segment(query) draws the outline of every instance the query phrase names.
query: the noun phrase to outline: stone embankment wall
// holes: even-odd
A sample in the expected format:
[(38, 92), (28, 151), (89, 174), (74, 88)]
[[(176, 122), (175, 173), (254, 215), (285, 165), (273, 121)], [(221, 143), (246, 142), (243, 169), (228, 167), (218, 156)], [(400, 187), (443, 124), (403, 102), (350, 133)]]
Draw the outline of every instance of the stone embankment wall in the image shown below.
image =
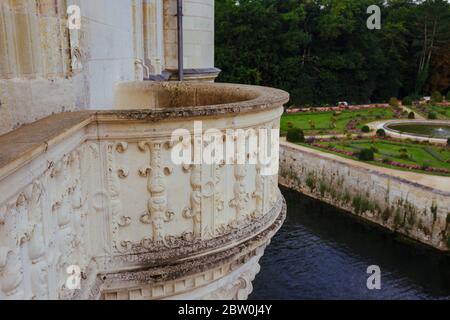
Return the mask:
[(280, 184), (326, 202), (397, 233), (444, 251), (448, 251), (450, 247), (450, 182), (448, 190), (444, 188), (436, 189), (399, 176), (387, 175), (386, 170), (368, 165), (362, 166), (347, 159), (340, 160), (335, 156), (321, 153), (315, 150), (299, 147), (289, 143), (282, 143), (280, 147)]

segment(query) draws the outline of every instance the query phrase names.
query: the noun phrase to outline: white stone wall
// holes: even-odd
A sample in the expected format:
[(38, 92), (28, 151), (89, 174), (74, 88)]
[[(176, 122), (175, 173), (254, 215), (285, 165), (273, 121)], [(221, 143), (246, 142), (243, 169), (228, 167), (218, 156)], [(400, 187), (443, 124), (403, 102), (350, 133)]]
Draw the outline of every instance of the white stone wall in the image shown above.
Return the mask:
[[(431, 188), (412, 181), (380, 172), (376, 167), (369, 169), (351, 165), (347, 162), (328, 157), (316, 151), (299, 148), (289, 143), (282, 143), (280, 147), (280, 183), (284, 185), (319, 199), (358, 215), (365, 219), (429, 245), (433, 246), (442, 250), (449, 250), (446, 241), (450, 235), (449, 224), (445, 221), (450, 213), (450, 191)], [(355, 207), (366, 201), (361, 207), (368, 209), (361, 212)], [(359, 197), (359, 201), (354, 199)]]
[[(207, 68), (214, 68), (214, 0), (184, 0), (183, 4), (184, 22), (183, 20), (184, 42), (184, 69)], [(170, 70), (178, 70), (177, 41), (177, 4), (176, 0), (164, 1), (164, 35), (166, 56), (165, 54), (166, 68)]]
[[(100, 291), (105, 290), (105, 299), (163, 298), (178, 295), (185, 298), (246, 298), (251, 291), (251, 282), (259, 269), (257, 263), (267, 242), (280, 226), (284, 215), (281, 211), (282, 201), (277, 184), (277, 176), (262, 176), (256, 165), (174, 165), (171, 160), (171, 132), (180, 127), (189, 128), (192, 123), (182, 118), (156, 122), (150, 126), (145, 122), (138, 123), (105, 116), (104, 120), (93, 119), (89, 125), (55, 138), (59, 142), (51, 146), (42, 154), (19, 168), (13, 168), (0, 179), (0, 299), (51, 299), (100, 298)], [(236, 127), (277, 127), (282, 109), (278, 108), (254, 114), (250, 113), (232, 117)], [(138, 269), (149, 264), (160, 264), (155, 272), (162, 272), (173, 278), (160, 281), (138, 281), (134, 275), (118, 271)], [(197, 273), (190, 270), (189, 263), (178, 273), (164, 266), (164, 261), (180, 262), (195, 256), (199, 257)], [(80, 290), (67, 288), (68, 266), (77, 266), (84, 275)], [(204, 118), (205, 128), (229, 129), (228, 118)], [(201, 261), (201, 255), (216, 251), (218, 255), (214, 268), (206, 267), (214, 261)], [(95, 284), (99, 274), (106, 276), (105, 286)], [(245, 241), (254, 236), (251, 246)], [(232, 248), (242, 244), (241, 250)]]
[[(176, 0), (16, 0), (5, 0), (0, 2), (0, 135), (28, 123), (54, 113), (84, 109), (107, 109), (113, 107), (114, 85), (123, 81), (144, 79), (144, 68), (135, 63), (138, 58), (149, 66), (151, 74), (159, 74), (165, 69), (177, 69)], [(184, 0), (185, 68), (210, 68), (214, 66), (214, 0)], [(81, 10), (82, 21), (81, 30), (68, 30), (66, 10), (69, 5), (78, 5)]]

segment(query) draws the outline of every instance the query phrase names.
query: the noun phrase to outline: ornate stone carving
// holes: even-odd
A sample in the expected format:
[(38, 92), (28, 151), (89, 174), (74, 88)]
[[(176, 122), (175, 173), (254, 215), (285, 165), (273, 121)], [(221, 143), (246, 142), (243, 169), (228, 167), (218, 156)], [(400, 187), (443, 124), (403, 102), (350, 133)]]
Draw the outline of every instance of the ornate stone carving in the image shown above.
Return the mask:
[(23, 279), (23, 273), (22, 262), (20, 256), (19, 248), (12, 249), (5, 247), (0, 247), (0, 283), (1, 289), (5, 296), (9, 299), (24, 299), (24, 292), (20, 287), (22, 283)]
[(118, 223), (120, 227), (126, 227), (130, 225), (131, 223), (131, 217), (127, 216), (122, 216), (119, 221)]
[(119, 178), (124, 179), (128, 177), (129, 175), (129, 170), (126, 168), (120, 168), (117, 170), (118, 176)]
[(41, 200), (43, 193), (43, 188), (40, 181), (35, 181), (32, 185), (29, 197), (29, 209), (28, 211), (31, 227), (28, 245), (28, 253), (31, 264), (31, 279), (32, 299), (44, 299), (48, 298), (48, 266), (45, 257), (46, 248), (43, 233)]
[(252, 195), (256, 202), (256, 208), (252, 215), (255, 217), (257, 217), (263, 214), (263, 204), (264, 180), (263, 176), (261, 174), (261, 166), (257, 164), (256, 168), (255, 185), (255, 190)]
[(247, 174), (247, 169), (245, 165), (234, 165), (234, 170), (235, 182), (233, 188), (234, 195), (234, 199), (231, 200), (229, 204), (230, 207), (235, 208), (236, 212), (236, 220), (239, 221), (245, 219), (247, 215), (248, 206), (247, 205), (250, 199), (250, 197), (246, 189), (245, 179)]
[(183, 166), (184, 171), (191, 172), (190, 178), (190, 182), (192, 190), (190, 196), (190, 206), (185, 208), (183, 211), (183, 217), (188, 219), (192, 219), (193, 223), (193, 233), (194, 237), (201, 238), (201, 210), (202, 192), (201, 169), (201, 165), (191, 165), (189, 166)]
[(128, 144), (129, 143), (121, 141), (123, 142), (118, 142), (116, 145), (116, 151), (119, 153), (125, 153), (127, 151), (128, 147)]
[[(140, 170), (140, 175), (147, 178), (147, 189), (150, 195), (150, 198), (147, 203), (147, 212), (142, 215), (140, 221), (146, 224), (152, 224), (152, 239), (155, 245), (165, 244), (165, 235), (164, 224), (172, 219), (173, 213), (168, 209), (168, 205), (165, 180), (164, 177), (164, 166), (162, 162), (162, 157), (161, 153), (163, 143), (159, 141), (142, 141), (137, 144), (140, 151), (144, 152), (148, 149), (150, 152), (150, 166)], [(148, 238), (145, 238), (145, 243), (147, 243)]]
[[(173, 120), (167, 117), (162, 121), (151, 110), (147, 113), (129, 111), (92, 113), (93, 122), (86, 121), (73, 129), (73, 134), (64, 134), (50, 144), (45, 152), (23, 162), (22, 166), (3, 174), (0, 198), (0, 298), (53, 299), (67, 299), (85, 297), (99, 298), (100, 292), (106, 289), (104, 276), (117, 272), (120, 286), (127, 288), (129, 283), (140, 280), (152, 290), (151, 297), (161, 297), (196, 294), (202, 299), (205, 286), (212, 286), (207, 290), (215, 290), (219, 286), (230, 289), (225, 294), (231, 298), (244, 298), (251, 289), (251, 277), (247, 277), (243, 268), (254, 254), (255, 248), (272, 236), (283, 220), (279, 214), (282, 201), (275, 185), (270, 193), (269, 178), (263, 181), (252, 166), (232, 166), (228, 177), (224, 164), (188, 166), (184, 168), (186, 173), (169, 161), (174, 144), (166, 142), (172, 127), (189, 128), (185, 118)], [(243, 120), (238, 113), (228, 120), (211, 116), (210, 111), (196, 110), (193, 117), (200, 112), (208, 127), (241, 126), (254, 127), (271, 116), (277, 117), (282, 108), (263, 108), (255, 116), (248, 112)], [(80, 291), (66, 288), (67, 266), (80, 266), (82, 283)], [(180, 110), (163, 114), (181, 115), (186, 111)], [(130, 270), (139, 270), (143, 275), (131, 275)], [(275, 201), (272, 208), (269, 204), (269, 193)], [(189, 139), (184, 139), (185, 144), (192, 143)], [(140, 165), (144, 165), (137, 176), (137, 172)], [(256, 188), (252, 188), (254, 176)], [(257, 208), (251, 216), (255, 203)], [(171, 206), (176, 209), (176, 218)]]

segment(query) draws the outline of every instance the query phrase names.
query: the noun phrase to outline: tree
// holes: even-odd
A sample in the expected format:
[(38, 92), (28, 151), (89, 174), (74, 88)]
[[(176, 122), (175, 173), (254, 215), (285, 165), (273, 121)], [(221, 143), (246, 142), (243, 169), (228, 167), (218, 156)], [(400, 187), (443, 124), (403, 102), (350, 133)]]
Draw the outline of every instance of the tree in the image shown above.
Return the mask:
[[(406, 0), (317, 0), (311, 1), (289, 0), (216, 0), (216, 65), (223, 70), (218, 81), (255, 84), (273, 86), (289, 91), (291, 95), (291, 103), (299, 105), (335, 104), (338, 100), (359, 103), (388, 101), (390, 97), (423, 94), (429, 94), (435, 90), (447, 92), (450, 88), (450, 4), (444, 0), (428, 0), (424, 1)], [(366, 26), (368, 6), (376, 4), (382, 8), (382, 30), (369, 30)]]

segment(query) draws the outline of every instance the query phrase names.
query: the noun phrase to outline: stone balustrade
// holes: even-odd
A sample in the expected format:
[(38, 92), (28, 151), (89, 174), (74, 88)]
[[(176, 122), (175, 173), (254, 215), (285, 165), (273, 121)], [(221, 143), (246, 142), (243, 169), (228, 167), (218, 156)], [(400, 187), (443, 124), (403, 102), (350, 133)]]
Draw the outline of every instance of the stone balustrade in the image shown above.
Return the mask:
[[(204, 83), (160, 83), (140, 82), (118, 85), (115, 110), (66, 113), (56, 114), (1, 136), (0, 171), (0, 299), (125, 299), (246, 298), (251, 291), (251, 282), (259, 269), (258, 261), (270, 239), (284, 221), (284, 203), (277, 184), (278, 175), (266, 176), (261, 174), (261, 166), (248, 164), (174, 164), (170, 156), (174, 146), (171, 136), (174, 130), (183, 128), (192, 133), (194, 121), (202, 121), (202, 130), (219, 129), (227, 140), (226, 129), (277, 129), (288, 94), (280, 90), (250, 86)], [(179, 141), (185, 144), (194, 144), (194, 140)]]

